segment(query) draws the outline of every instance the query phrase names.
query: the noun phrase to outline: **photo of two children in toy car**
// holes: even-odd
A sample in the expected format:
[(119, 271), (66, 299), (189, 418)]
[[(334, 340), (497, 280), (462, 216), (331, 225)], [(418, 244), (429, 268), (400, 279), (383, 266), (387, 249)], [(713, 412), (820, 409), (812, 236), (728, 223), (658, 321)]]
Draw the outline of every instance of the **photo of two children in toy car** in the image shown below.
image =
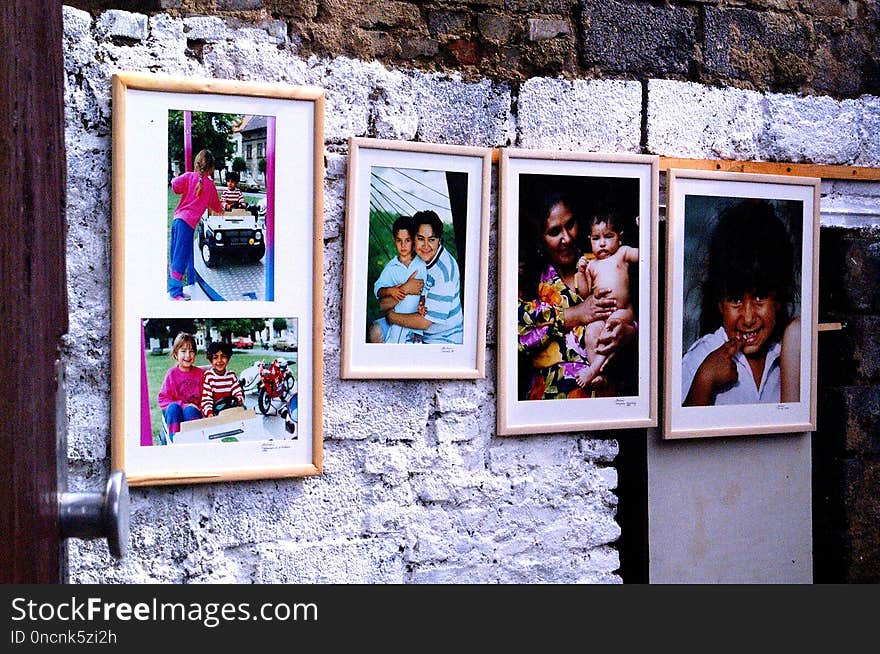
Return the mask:
[(324, 186), (319, 144), (323, 143), (323, 90), (246, 82), (174, 80), (138, 73), (115, 74), (114, 171), (114, 343), (113, 385), (115, 398), (114, 459), (133, 485), (300, 476), (321, 473), (321, 316), (314, 313), (314, 297), (321, 296), (321, 251), (313, 238), (323, 211), (315, 190)]

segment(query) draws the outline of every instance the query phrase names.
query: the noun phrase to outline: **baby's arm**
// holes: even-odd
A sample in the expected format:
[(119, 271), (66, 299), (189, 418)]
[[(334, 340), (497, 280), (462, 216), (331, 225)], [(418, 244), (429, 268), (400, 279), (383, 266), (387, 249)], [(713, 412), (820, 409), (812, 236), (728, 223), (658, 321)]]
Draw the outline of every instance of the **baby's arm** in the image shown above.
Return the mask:
[(634, 247), (628, 246), (621, 246), (620, 250), (622, 251), (623, 260), (627, 263), (639, 263), (639, 249)]
[(592, 289), (592, 280), (591, 275), (588, 269), (588, 262), (586, 257), (582, 256), (579, 260), (577, 266), (577, 271), (575, 275), (575, 284), (578, 295), (585, 299), (589, 295)]

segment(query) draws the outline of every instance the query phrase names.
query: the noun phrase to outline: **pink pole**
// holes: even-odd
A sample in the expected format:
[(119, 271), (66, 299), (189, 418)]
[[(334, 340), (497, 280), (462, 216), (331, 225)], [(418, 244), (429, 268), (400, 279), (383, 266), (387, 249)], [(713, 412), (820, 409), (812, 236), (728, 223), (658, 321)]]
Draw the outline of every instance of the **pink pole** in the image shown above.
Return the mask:
[(191, 172), (193, 164), (192, 149), (192, 119), (190, 111), (184, 111), (184, 168), (186, 172)]
[(145, 354), (145, 339), (143, 322), (141, 322), (141, 345), (140, 349), (141, 355), (141, 425), (140, 442), (141, 446), (153, 446), (151, 419), (149, 403), (149, 391), (147, 381), (147, 376)]
[(275, 199), (275, 157), (276, 143), (275, 139), (276, 117), (270, 116), (267, 120), (267, 161), (266, 178), (267, 200), (266, 223), (266, 259), (265, 300), (270, 301), (274, 300), (274, 221)]

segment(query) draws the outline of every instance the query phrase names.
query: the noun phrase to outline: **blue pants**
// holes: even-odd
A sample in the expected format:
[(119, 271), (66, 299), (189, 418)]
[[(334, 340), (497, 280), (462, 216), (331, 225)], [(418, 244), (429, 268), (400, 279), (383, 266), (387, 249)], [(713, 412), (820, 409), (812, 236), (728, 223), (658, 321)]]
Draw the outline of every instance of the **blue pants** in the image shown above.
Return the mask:
[(179, 402), (173, 402), (164, 410), (164, 415), (169, 434), (174, 434), (179, 431), (181, 422), (202, 418), (200, 410), (192, 405), (181, 406)]
[[(182, 219), (174, 219), (172, 223), (169, 263), (168, 292), (171, 297), (176, 297), (181, 295), (183, 291), (184, 281), (188, 271), (192, 270), (194, 265), (193, 254), (193, 239), (195, 230)], [(188, 279), (189, 284), (193, 283), (194, 279)]]

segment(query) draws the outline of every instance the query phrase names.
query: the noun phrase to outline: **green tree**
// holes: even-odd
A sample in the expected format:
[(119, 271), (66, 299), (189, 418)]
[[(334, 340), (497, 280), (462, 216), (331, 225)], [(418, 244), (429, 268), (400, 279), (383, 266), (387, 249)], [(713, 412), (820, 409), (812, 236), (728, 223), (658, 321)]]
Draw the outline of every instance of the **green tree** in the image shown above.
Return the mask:
[(216, 329), (220, 334), (220, 340), (230, 343), (233, 335), (242, 336), (250, 336), (254, 333), (265, 329), (265, 320), (261, 319), (255, 319), (237, 318), (235, 319), (218, 319), (206, 320), (206, 332), (209, 333), (211, 328)]
[[(207, 149), (213, 154), (215, 162), (215, 169), (224, 170), (226, 161), (234, 152), (234, 144), (231, 137), (234, 127), (240, 123), (242, 116), (238, 114), (199, 112), (193, 111), (191, 115), (192, 131), (192, 154), (193, 158), (201, 149)], [(170, 162), (179, 162), (183, 170), (186, 166), (184, 161), (184, 137), (183, 133), (184, 123), (183, 111), (177, 110), (169, 110), (168, 149)]]
[(233, 159), (232, 164), (232, 170), (236, 172), (241, 173), (247, 169), (247, 165), (245, 159), (239, 156)]
[(169, 338), (172, 339), (180, 332), (186, 332), (194, 335), (199, 328), (195, 320), (188, 318), (181, 319), (150, 319), (144, 321), (144, 334), (148, 346), (150, 338), (155, 338), (160, 339), (162, 346), (166, 345)]
[(267, 158), (261, 158), (258, 162), (258, 171), (263, 175), (264, 184), (266, 179), (267, 165)]
[(277, 332), (287, 329), (287, 320), (283, 318), (275, 318), (273, 321), (273, 329)]

